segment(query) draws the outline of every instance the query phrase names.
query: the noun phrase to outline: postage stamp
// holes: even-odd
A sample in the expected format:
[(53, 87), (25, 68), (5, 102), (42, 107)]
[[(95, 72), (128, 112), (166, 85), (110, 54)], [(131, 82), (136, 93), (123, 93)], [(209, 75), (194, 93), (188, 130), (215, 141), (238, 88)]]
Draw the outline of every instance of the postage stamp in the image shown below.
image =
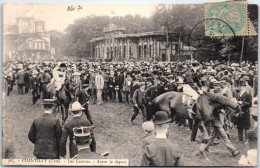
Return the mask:
[[(205, 4), (204, 8), (205, 20), (205, 35), (210, 36), (230, 36), (235, 34), (236, 35), (250, 35), (249, 26), (249, 21), (247, 15), (247, 2), (245, 1), (229, 1), (231, 2), (217, 3), (209, 3)], [(252, 34), (254, 34), (254, 30), (251, 30)]]

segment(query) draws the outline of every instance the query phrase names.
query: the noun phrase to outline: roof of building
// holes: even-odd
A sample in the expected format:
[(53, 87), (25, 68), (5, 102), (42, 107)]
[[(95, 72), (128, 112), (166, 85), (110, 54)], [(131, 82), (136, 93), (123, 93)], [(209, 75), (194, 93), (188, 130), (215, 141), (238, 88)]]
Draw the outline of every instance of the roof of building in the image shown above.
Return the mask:
[[(152, 31), (154, 32), (148, 32), (133, 34), (126, 34), (114, 35), (115, 40), (116, 39), (121, 38), (132, 38), (152, 36), (165, 36), (165, 33), (157, 31)], [(92, 42), (95, 42), (104, 40), (107, 38), (103, 37), (96, 37), (98, 38), (94, 38), (90, 41)]]

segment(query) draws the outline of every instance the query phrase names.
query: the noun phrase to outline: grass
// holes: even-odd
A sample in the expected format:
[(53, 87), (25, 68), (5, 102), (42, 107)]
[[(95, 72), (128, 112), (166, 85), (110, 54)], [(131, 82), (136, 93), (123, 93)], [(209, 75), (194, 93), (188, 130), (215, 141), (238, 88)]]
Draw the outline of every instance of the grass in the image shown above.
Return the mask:
[[(100, 125), (94, 130), (97, 143), (97, 152), (103, 152), (107, 151), (111, 154), (105, 158), (118, 159), (129, 159), (130, 166), (139, 166), (142, 155), (142, 142), (143, 132), (141, 127), (142, 121), (141, 112), (137, 117), (135, 121), (136, 125), (130, 125), (130, 119), (134, 108), (128, 104), (113, 102), (108, 102), (101, 105), (90, 105), (90, 110), (94, 117), (94, 121), (96, 125)], [(5, 118), (4, 117), (3, 125), (5, 136), (13, 141), (16, 158), (34, 158), (33, 153), (34, 146), (28, 139), (27, 137), (29, 130), (34, 118), (35, 118), (41, 115), (43, 111), (39, 99), (36, 105), (32, 105), (32, 97), (31, 93), (24, 95), (18, 95), (16, 86), (10, 96), (4, 98), (2, 107)], [(182, 128), (178, 127), (175, 125), (171, 125), (169, 138), (171, 141), (180, 145), (184, 159), (185, 166), (237, 166), (240, 155), (234, 158), (222, 143), (212, 146), (211, 149), (215, 152), (209, 153), (208, 151), (207, 156), (211, 160), (207, 161), (200, 156), (196, 156), (194, 153), (198, 151), (199, 145), (198, 143), (189, 143), (190, 131), (186, 127)], [(241, 151), (241, 154), (246, 154), (247, 146), (241, 142), (235, 143), (234, 140), (237, 139), (237, 130), (230, 130), (231, 140), (236, 147)], [(70, 113), (68, 120), (69, 120), (73, 117)], [(59, 114), (58, 118), (62, 118)]]

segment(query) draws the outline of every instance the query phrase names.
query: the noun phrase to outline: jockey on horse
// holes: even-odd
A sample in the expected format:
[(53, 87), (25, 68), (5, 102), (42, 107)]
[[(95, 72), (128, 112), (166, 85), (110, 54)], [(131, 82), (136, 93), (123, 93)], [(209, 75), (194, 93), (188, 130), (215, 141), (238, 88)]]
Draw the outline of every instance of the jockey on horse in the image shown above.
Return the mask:
[(52, 77), (51, 82), (56, 88), (55, 98), (58, 103), (58, 95), (59, 91), (62, 87), (66, 79), (67, 74), (66, 73), (66, 67), (67, 67), (65, 63), (61, 63), (59, 64), (54, 68), (53, 73), (53, 79)]
[[(187, 111), (194, 114), (193, 107), (197, 100), (199, 96), (199, 94), (201, 94), (203, 93), (201, 89), (202, 85), (199, 79), (200, 77), (199, 73), (197, 72), (200, 68), (200, 63), (197, 61), (193, 61), (192, 64), (192, 68), (188, 71), (186, 73), (184, 77), (184, 82), (187, 84), (184, 84), (183, 89), (184, 96), (183, 97), (183, 103), (187, 102), (188, 107)], [(188, 96), (188, 100), (185, 100), (187, 96)]]

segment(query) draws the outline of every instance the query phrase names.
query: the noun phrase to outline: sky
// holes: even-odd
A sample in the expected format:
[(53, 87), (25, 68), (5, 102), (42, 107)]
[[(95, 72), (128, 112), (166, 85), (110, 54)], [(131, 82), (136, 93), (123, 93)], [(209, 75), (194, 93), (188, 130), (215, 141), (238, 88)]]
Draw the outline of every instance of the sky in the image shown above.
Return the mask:
[[(52, 30), (57, 30), (63, 33), (69, 24), (73, 24), (74, 20), (91, 15), (95, 15), (118, 16), (124, 16), (128, 14), (134, 15), (138, 14), (145, 17), (150, 17), (153, 13), (155, 9), (156, 4), (94, 4), (78, 3), (62, 4), (34, 3), (29, 4), (21, 3), (7, 3), (3, 5), (3, 25), (9, 25), (16, 24), (16, 17), (32, 17), (36, 20), (40, 20), (45, 21), (45, 28), (47, 31)], [(67, 11), (69, 5), (75, 7), (75, 11)], [(79, 4), (83, 8), (79, 10), (78, 9)]]

